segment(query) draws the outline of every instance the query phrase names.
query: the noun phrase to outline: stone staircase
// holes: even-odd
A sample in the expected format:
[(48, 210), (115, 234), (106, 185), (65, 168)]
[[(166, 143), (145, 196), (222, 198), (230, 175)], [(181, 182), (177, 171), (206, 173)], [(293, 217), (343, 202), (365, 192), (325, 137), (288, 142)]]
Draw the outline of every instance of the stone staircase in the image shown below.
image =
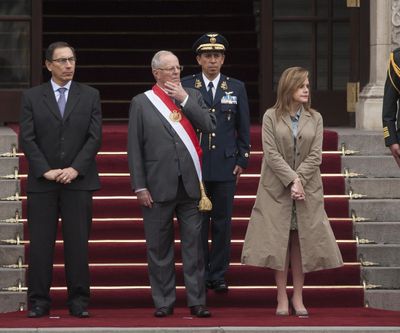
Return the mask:
[[(17, 137), (16, 133), (7, 127), (0, 127), (0, 224), (0, 240), (16, 239), (17, 235), (23, 238), (23, 224), (16, 221), (16, 214), (21, 215), (21, 201), (15, 200), (11, 200), (19, 191), (19, 180), (15, 178), (7, 178), (15, 174), (15, 170), (18, 169), (18, 157), (12, 156), (13, 147), (17, 148)], [(25, 269), (21, 267), (18, 268), (18, 261), (22, 264), (24, 261), (24, 249), (23, 245), (13, 245), (0, 241), (0, 312), (14, 311), (26, 308), (26, 292), (7, 290), (8, 287), (25, 286)]]
[(400, 310), (400, 169), (395, 162), (388, 148), (384, 146), (383, 136), (381, 132), (352, 129), (332, 129), (339, 133), (339, 144), (343, 144), (347, 150), (356, 150), (357, 154), (342, 156), (342, 168), (361, 175), (354, 178), (349, 178), (346, 185), (348, 191), (366, 196), (362, 198), (350, 200), (349, 213), (357, 217), (363, 217), (367, 221), (355, 222), (353, 228), (354, 236), (358, 241), (358, 257), (362, 264), (362, 279), (365, 285), (365, 303), (368, 307), (396, 310)]

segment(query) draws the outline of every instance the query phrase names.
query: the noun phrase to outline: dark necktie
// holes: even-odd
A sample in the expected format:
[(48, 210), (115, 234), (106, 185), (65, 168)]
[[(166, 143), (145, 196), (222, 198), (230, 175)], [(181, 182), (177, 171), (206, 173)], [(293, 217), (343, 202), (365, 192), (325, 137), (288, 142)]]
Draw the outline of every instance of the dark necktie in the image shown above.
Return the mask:
[(210, 98), (211, 104), (213, 104), (214, 97), (213, 94), (212, 88), (214, 87), (212, 81), (210, 81), (208, 85), (208, 94)]
[(66, 103), (65, 90), (66, 92), (67, 88), (59, 88), (58, 90), (60, 94), (58, 101), (57, 101), (59, 108), (61, 116), (62, 117), (63, 117)]

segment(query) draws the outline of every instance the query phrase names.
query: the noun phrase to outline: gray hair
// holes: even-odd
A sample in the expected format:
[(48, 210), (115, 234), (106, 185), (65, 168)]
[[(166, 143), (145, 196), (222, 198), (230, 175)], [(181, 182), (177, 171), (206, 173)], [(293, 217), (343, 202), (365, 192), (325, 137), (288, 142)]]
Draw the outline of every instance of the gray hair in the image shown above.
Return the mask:
[(151, 66), (152, 70), (159, 68), (160, 68), (161, 64), (161, 60), (160, 60), (162, 56), (168, 55), (172, 55), (176, 57), (175, 54), (170, 51), (162, 50), (160, 51), (158, 51), (153, 57), (151, 61)]

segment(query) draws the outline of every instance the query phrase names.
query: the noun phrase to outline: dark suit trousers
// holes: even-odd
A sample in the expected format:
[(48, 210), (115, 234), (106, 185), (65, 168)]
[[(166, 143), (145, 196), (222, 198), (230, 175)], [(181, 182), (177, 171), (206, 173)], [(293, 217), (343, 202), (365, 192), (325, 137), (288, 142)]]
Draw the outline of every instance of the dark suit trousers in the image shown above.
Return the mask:
[(201, 240), (201, 216), (198, 210), (198, 200), (194, 200), (189, 198), (180, 180), (176, 199), (168, 202), (154, 202), (152, 208), (142, 207), (147, 250), (147, 257), (150, 282), (154, 304), (156, 308), (174, 306), (176, 298), (176, 293), (174, 249), (174, 227), (173, 218), (175, 213), (179, 223), (184, 279), (187, 295), (187, 302), (188, 306), (200, 305), (205, 305), (204, 267), (203, 254)]
[(68, 307), (73, 309), (87, 307), (89, 301), (90, 287), (88, 261), (88, 242), (92, 218), (92, 192), (88, 191), (60, 189), (56, 191), (46, 192), (28, 192), (28, 221), (30, 245), (29, 251), (28, 286), (28, 299), (31, 307), (36, 305), (49, 308), (51, 302), (49, 291), (52, 280), (53, 258), (59, 215), (62, 220), (62, 228), (64, 244), (64, 259), (67, 285), (68, 289)]
[[(221, 281), (225, 279), (225, 274), (229, 267), (230, 259), (231, 229), (231, 221), (233, 206), (233, 202), (236, 185), (235, 181), (221, 182), (211, 181), (213, 182), (205, 182), (205, 186), (208, 196), (212, 203), (213, 207), (211, 213), (203, 213), (202, 236), (203, 249), (205, 257), (205, 278), (209, 281)], [(211, 238), (211, 245), (207, 242)]]

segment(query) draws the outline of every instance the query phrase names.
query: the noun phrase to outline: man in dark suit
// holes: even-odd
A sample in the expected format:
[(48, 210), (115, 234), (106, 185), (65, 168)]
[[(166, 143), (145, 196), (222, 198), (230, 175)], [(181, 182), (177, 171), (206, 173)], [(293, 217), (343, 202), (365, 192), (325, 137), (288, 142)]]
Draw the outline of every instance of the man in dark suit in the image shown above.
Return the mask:
[(156, 308), (154, 317), (163, 317), (173, 314), (175, 298), (174, 234), (173, 217), (175, 213), (179, 222), (184, 279), (187, 293), (187, 301), (191, 314), (200, 317), (210, 317), (210, 312), (205, 306), (204, 267), (201, 239), (201, 217), (198, 206), (201, 194), (199, 182), (201, 181), (201, 150), (192, 125), (205, 131), (212, 131), (215, 127), (215, 118), (206, 107), (200, 94), (192, 89), (183, 89), (180, 83), (181, 68), (177, 57), (169, 51), (159, 51), (154, 56), (151, 63), (153, 76), (157, 82), (152, 89), (136, 96), (131, 100), (128, 136), (128, 158), (132, 185), (142, 209), (147, 249), (147, 258), (152, 296)]
[(92, 192), (100, 188), (95, 158), (101, 144), (101, 112), (99, 92), (91, 87), (72, 81), (74, 74), (76, 61), (75, 50), (65, 42), (55, 42), (47, 48), (45, 65), (52, 75), (51, 81), (25, 91), (22, 97), (22, 107), (20, 119), (20, 144), (29, 164), (27, 191), (27, 212), (30, 240), (28, 278), (28, 297), (30, 309), (28, 317), (36, 318), (49, 314), (51, 300), (49, 293), (52, 278), (53, 256), (59, 216), (62, 220), (66, 279), (68, 290), (68, 306), (71, 315), (78, 317), (89, 317), (88, 306), (90, 289), (88, 259), (88, 242), (92, 216)]
[[(217, 128), (215, 132), (209, 134), (200, 132), (200, 139), (203, 152), (203, 163), (202, 168), (206, 191), (211, 200), (213, 207), (211, 213), (203, 214), (202, 234), (206, 268), (206, 285), (208, 289), (213, 289), (217, 292), (228, 292), (228, 285), (225, 279), (225, 274), (228, 269), (230, 260), (231, 222), (234, 196), (237, 183), (241, 174), (248, 164), (250, 145), (250, 131), (249, 108), (246, 90), (243, 82), (226, 76), (220, 72), (225, 59), (225, 52), (228, 46), (227, 40), (221, 35), (217, 33), (207, 33), (202, 36), (194, 43), (193, 48), (197, 55), (196, 57), (198, 64), (202, 67), (202, 72), (182, 79), (182, 86), (194, 88), (201, 92), (206, 104), (217, 117)], [(208, 239), (210, 221), (211, 223), (211, 249), (209, 249)]]
[(383, 130), (385, 145), (390, 148), (390, 150), (398, 166), (400, 167), (400, 147), (399, 143), (400, 139), (400, 120), (398, 115), (400, 94), (400, 48), (396, 48), (390, 55), (387, 77), (384, 89), (382, 117), (383, 123)]

